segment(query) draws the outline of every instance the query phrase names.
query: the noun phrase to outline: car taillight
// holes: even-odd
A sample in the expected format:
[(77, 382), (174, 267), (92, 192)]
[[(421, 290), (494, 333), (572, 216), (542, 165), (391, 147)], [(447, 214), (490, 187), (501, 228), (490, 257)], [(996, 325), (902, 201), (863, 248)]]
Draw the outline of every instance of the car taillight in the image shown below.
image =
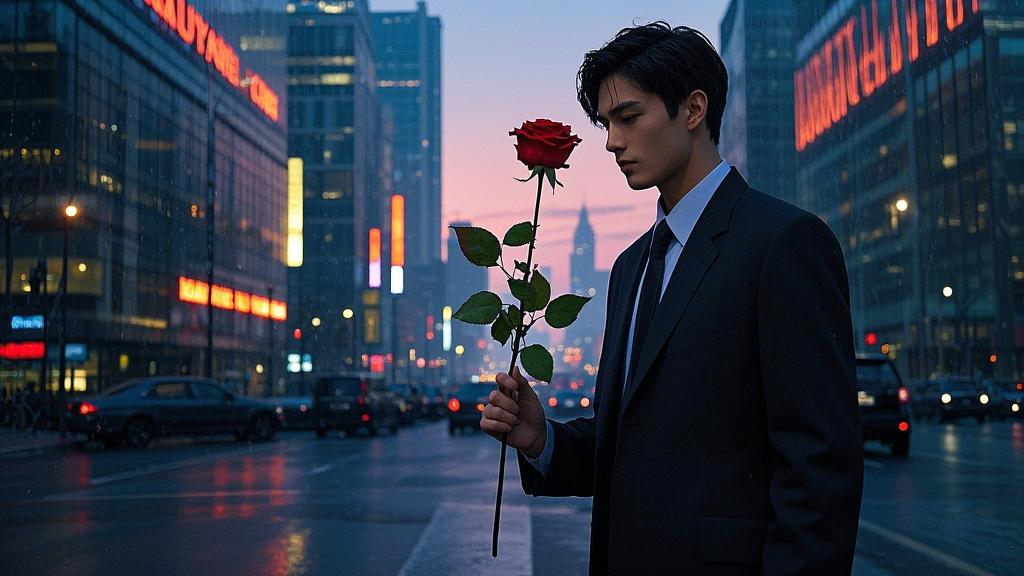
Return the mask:
[(362, 414), (361, 419), (364, 422), (368, 422), (370, 419), (370, 415), (368, 414)]
[(80, 415), (85, 415), (97, 412), (98, 408), (94, 405), (88, 402), (83, 402), (80, 406), (78, 411)]
[(460, 408), (460, 404), (459, 399), (453, 398), (448, 401), (448, 407), (451, 412), (458, 412)]
[(548, 399), (548, 405), (551, 407), (556, 407), (557, 405), (557, 399), (554, 397), (552, 397)]
[(478, 412), (482, 412), (484, 409), (485, 405), (483, 403), (479, 403), (476, 405), (476, 409)]
[(590, 406), (590, 399), (585, 397), (581, 399), (580, 403), (581, 407), (586, 408)]
[(908, 404), (910, 399), (909, 396), (909, 391), (907, 387), (900, 387), (898, 391), (899, 404)]
[(905, 421), (901, 421), (898, 425), (898, 430), (901, 432), (906, 432), (910, 429), (909, 423)]

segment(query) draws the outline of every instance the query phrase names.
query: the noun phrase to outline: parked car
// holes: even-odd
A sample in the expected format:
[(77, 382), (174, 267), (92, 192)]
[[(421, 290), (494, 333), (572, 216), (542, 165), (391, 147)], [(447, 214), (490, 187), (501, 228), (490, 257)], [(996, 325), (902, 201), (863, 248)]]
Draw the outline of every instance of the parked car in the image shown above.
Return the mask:
[(446, 413), (446, 395), (442, 385), (437, 385), (428, 384), (422, 386), (422, 396), (425, 400), (424, 405), (424, 415), (431, 420), (436, 420), (445, 417)]
[(349, 434), (359, 429), (365, 429), (372, 435), (377, 435), (382, 428), (396, 434), (399, 424), (399, 407), (395, 398), (388, 390), (383, 378), (376, 374), (336, 374), (318, 377), (314, 388), (313, 403), (314, 428), (318, 438), (324, 438), (330, 429), (340, 429)]
[(454, 435), (456, 431), (468, 428), (472, 430), (479, 430), (479, 424), (482, 412), (487, 403), (490, 392), (496, 389), (494, 383), (466, 383), (452, 387), (449, 393), (448, 408), (448, 427), (450, 435)]
[(275, 404), (275, 408), (281, 419), (283, 428), (288, 429), (313, 429), (314, 425), (312, 407), (312, 396), (278, 396), (271, 400)]
[(399, 424), (403, 426), (408, 426), (413, 424), (418, 417), (419, 407), (419, 403), (418, 394), (413, 393), (413, 387), (408, 384), (391, 384), (388, 389), (398, 408), (398, 414)]
[(943, 423), (965, 417), (973, 417), (980, 423), (986, 419), (990, 409), (988, 405), (991, 399), (976, 381), (969, 377), (947, 376), (930, 380), (923, 389), (921, 400), (915, 404), (916, 412), (921, 417), (939, 421)]
[[(1018, 397), (1024, 392), (1024, 386), (1015, 379), (1003, 378), (988, 378), (981, 381), (981, 388), (990, 396), (988, 418), (1002, 421), (1019, 415), (1020, 406)], [(1016, 402), (1018, 406), (1016, 413), (1012, 408)]]
[(889, 446), (893, 454), (899, 456), (906, 456), (909, 451), (911, 429), (910, 420), (910, 396), (908, 388), (904, 385), (894, 364), (886, 356), (878, 354), (858, 354), (856, 358), (856, 370), (862, 434), (865, 441), (876, 440)]
[(238, 439), (269, 440), (280, 427), (281, 422), (273, 404), (232, 393), (214, 380), (182, 376), (144, 378), (130, 380), (93, 396), (77, 398), (67, 403), (67, 421), (69, 430), (83, 433), (108, 445), (115, 445), (123, 441), (132, 446), (143, 447), (149, 444), (154, 437), (184, 434), (193, 435), (234, 434)]

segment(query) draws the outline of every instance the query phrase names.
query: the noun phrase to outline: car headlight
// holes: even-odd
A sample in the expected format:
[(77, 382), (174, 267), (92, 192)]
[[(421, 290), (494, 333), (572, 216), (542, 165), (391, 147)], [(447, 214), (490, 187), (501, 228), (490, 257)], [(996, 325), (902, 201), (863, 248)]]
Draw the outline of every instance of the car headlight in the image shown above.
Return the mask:
[(282, 407), (278, 406), (276, 407), (275, 408), (275, 412), (278, 414), (283, 414), (284, 411)]
[(988, 404), (990, 399), (988, 395), (986, 394), (982, 394), (979, 396), (979, 400), (981, 404), (986, 405)]
[(1013, 403), (1011, 406), (1011, 411), (1016, 413), (1020, 411), (1020, 405), (1017, 403)]
[(951, 394), (945, 393), (941, 395), (941, 400), (943, 404), (949, 404), (952, 400)]

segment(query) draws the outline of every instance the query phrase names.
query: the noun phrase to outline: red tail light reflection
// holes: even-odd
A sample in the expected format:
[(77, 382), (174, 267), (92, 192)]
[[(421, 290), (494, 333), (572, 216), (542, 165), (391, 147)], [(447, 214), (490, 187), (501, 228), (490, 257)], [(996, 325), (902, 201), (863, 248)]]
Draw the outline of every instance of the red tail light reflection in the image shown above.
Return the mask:
[(88, 402), (83, 402), (79, 408), (79, 414), (85, 415), (97, 412), (98, 408), (94, 405), (93, 405)]
[(459, 400), (455, 398), (451, 398), (448, 403), (448, 409), (452, 412), (458, 412), (461, 406)]

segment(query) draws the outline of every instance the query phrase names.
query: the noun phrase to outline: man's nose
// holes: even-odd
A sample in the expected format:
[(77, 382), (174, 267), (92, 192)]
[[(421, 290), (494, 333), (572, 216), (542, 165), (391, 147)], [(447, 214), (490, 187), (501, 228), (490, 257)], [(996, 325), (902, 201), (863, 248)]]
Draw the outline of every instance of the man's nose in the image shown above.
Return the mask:
[(624, 145), (620, 134), (610, 126), (608, 127), (606, 141), (606, 150), (613, 153), (624, 149)]

